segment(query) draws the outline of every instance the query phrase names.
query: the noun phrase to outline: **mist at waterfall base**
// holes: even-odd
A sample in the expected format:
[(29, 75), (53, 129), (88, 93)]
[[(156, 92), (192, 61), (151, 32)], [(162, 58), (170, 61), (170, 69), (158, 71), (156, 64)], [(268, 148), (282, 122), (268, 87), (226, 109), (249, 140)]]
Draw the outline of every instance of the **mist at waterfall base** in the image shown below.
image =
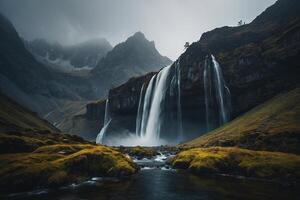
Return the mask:
[[(144, 146), (149, 146), (172, 145), (184, 142), (186, 138), (184, 133), (190, 132), (188, 122), (183, 126), (184, 119), (181, 102), (181, 76), (180, 57), (174, 64), (166, 67), (152, 77), (149, 82), (142, 85), (140, 92), (135, 128), (135, 132), (126, 130), (118, 130), (119, 134), (113, 134), (109, 129), (112, 119), (109, 112), (109, 100), (106, 101), (105, 118), (103, 127), (97, 137), (96, 143), (114, 146), (135, 146), (139, 145)], [(203, 70), (203, 76), (205, 104), (205, 112), (199, 114), (204, 121), (199, 121), (199, 124), (204, 124), (204, 128), (197, 130), (199, 134), (206, 132), (218, 127), (227, 122), (230, 118), (231, 103), (230, 96), (230, 91), (224, 80), (221, 67), (214, 56), (211, 55), (206, 58)]]

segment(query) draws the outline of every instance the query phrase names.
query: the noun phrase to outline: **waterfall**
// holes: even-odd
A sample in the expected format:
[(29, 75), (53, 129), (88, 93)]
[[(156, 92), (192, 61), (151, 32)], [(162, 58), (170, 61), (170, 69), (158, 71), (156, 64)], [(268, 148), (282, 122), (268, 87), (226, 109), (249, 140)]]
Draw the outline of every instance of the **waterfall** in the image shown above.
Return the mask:
[(152, 96), (149, 115), (146, 125), (146, 129), (144, 134), (142, 135), (147, 139), (156, 141), (159, 140), (161, 127), (163, 120), (163, 105), (165, 98), (167, 90), (168, 84), (167, 85), (167, 80), (171, 67), (172, 66), (168, 66), (168, 67), (163, 68), (158, 74), (156, 78), (155, 88), (152, 92)]
[(137, 117), (136, 122), (136, 135), (141, 138), (147, 143), (152, 144), (156, 143), (160, 138), (160, 134), (163, 122), (164, 114), (165, 100), (168, 88), (169, 88), (169, 75), (171, 70), (171, 66), (169, 66), (164, 68), (157, 74), (152, 77), (148, 84), (145, 94), (143, 94), (144, 84), (142, 88), (140, 94), (139, 104)]
[(136, 119), (139, 120), (141, 125), (140, 131), (141, 132), (137, 134), (141, 137), (144, 137), (145, 135), (146, 127), (148, 122), (149, 112), (151, 104), (152, 98), (152, 93), (153, 91), (156, 78), (156, 75), (154, 75), (151, 79), (146, 90), (145, 97), (144, 96), (143, 111), (141, 116), (141, 119)]
[[(213, 55), (212, 55), (205, 60), (204, 72), (203, 76), (204, 84), (205, 99), (206, 117), (207, 129), (208, 131), (229, 121), (230, 115), (231, 105), (230, 100), (230, 91), (225, 82), (223, 77), (222, 70), (219, 64)], [(216, 117), (219, 118), (216, 123)]]
[[(178, 59), (173, 66), (168, 66), (164, 68), (157, 74), (152, 77), (149, 82), (148, 85), (144, 84), (141, 89), (140, 93), (137, 116), (136, 121), (136, 136), (142, 139), (143, 142), (147, 144), (157, 144), (161, 138), (161, 133), (165, 132), (166, 127), (170, 127), (175, 130), (169, 130), (170, 134), (178, 132), (177, 137), (177, 143), (183, 140), (182, 122), (181, 100), (180, 96), (181, 94), (180, 75), (180, 60)], [(175, 114), (174, 107), (176, 107), (176, 112)]]
[(179, 58), (175, 64), (175, 75), (177, 94), (177, 107), (176, 105), (177, 111), (177, 115), (178, 133), (178, 142), (182, 142), (183, 138), (183, 134), (182, 119), (181, 101), (181, 75), (180, 60), (180, 56)]
[(145, 84), (143, 84), (141, 88), (139, 101), (137, 114), (136, 123), (136, 136), (139, 137), (141, 132), (141, 122), (143, 113), (143, 109), (142, 105), (144, 97), (143, 92)]
[(101, 130), (97, 136), (96, 141), (97, 144), (101, 144), (103, 143), (103, 139), (107, 130), (107, 127), (108, 129), (110, 122), (111, 124), (111, 119), (109, 113), (109, 99), (106, 100), (105, 110), (104, 121), (103, 126)]

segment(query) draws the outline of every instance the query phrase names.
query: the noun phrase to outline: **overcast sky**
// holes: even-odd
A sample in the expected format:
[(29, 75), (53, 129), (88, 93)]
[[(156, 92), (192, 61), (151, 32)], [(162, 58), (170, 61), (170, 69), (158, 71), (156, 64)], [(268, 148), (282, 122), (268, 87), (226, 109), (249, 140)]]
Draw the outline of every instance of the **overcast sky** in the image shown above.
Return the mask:
[(121, 42), (134, 33), (141, 30), (149, 40), (154, 40), (157, 48), (162, 54), (167, 56), (174, 60), (183, 52), (183, 46), (186, 41), (193, 42), (199, 40), (202, 33), (218, 27), (227, 25), (231, 26), (235, 26), (239, 20), (243, 20), (247, 23), (251, 21), (269, 6), (273, 4), (276, 0), (0, 0), (0, 11), (12, 21), (20, 35), (27, 40), (31, 40), (35, 38), (44, 38), (50, 41), (57, 41), (64, 44), (71, 44), (83, 41), (91, 38), (104, 37), (113, 45)]

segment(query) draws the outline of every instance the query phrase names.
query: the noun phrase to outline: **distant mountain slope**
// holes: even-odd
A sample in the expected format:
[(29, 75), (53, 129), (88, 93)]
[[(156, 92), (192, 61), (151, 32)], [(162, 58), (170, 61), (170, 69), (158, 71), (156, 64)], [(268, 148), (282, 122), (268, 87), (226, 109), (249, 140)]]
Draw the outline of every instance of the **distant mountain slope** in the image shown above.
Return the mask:
[(300, 87), (287, 93), (281, 94), (266, 102), (260, 105), (229, 123), (209, 133), (182, 145), (184, 147), (200, 147), (223, 146), (235, 146), (258, 150), (265, 150), (287, 152), (300, 153), (300, 103)]
[(109, 52), (106, 57), (100, 60), (97, 66), (92, 70), (93, 78), (98, 84), (103, 86), (107, 89), (118, 86), (119, 84), (123, 83), (133, 76), (137, 76), (145, 74), (145, 73), (159, 70), (161, 68), (171, 64), (171, 60), (166, 57), (161, 55), (157, 50), (153, 41), (148, 41), (145, 37), (143, 33), (137, 31), (133, 36), (129, 37), (126, 41), (115, 46), (112, 51)]
[(0, 93), (0, 131), (3, 132), (11, 131), (38, 130), (46, 130), (54, 132), (59, 132), (59, 130), (55, 128), (55, 127), (45, 120), (39, 118), (37, 114), (25, 108), (6, 96)]
[(94, 68), (97, 64), (100, 59), (106, 56), (107, 52), (109, 52), (112, 48), (111, 44), (105, 39), (100, 38), (96, 39), (89, 40), (85, 42), (69, 46), (63, 46), (57, 43), (51, 44), (44, 39), (36, 39), (32, 41), (24, 41), (26, 48), (35, 56), (37, 60), (56, 69), (64, 71), (69, 71), (77, 69), (86, 68)]
[(2, 92), (19, 103), (37, 112), (41, 115), (47, 113), (65, 100), (72, 100), (91, 99), (95, 98), (92, 86), (88, 79), (84, 77), (75, 76), (57, 72), (36, 61), (34, 57), (28, 52), (23, 43), (23, 42), (16, 31), (13, 26), (4, 16), (0, 15), (0, 84), (1, 82), (0, 88)]

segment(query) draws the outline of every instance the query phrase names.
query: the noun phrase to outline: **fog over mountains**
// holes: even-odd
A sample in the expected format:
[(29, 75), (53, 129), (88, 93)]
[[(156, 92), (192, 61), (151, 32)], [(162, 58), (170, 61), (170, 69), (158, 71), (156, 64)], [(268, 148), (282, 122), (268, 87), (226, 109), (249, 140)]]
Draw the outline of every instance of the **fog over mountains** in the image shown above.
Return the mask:
[(92, 39), (84, 42), (69, 46), (63, 46), (58, 43), (50, 43), (43, 39), (36, 39), (32, 41), (24, 41), (26, 47), (35, 57), (39, 61), (58, 70), (65, 71), (70, 71), (78, 69), (87, 68), (94, 68), (97, 64), (99, 60), (106, 56), (107, 52), (109, 52), (113, 48), (107, 40), (103, 38), (99, 38), (95, 39)]
[[(0, 38), (1, 44), (0, 48), (1, 54), (0, 61), (1, 91), (18, 102), (43, 116), (52, 117), (48, 115), (50, 111), (54, 114), (56, 109), (64, 117), (64, 109), (66, 104), (71, 105), (76, 102), (84, 102), (101, 98), (106, 96), (109, 89), (128, 80), (130, 77), (140, 75), (147, 72), (155, 71), (171, 63), (169, 59), (160, 55), (156, 49), (153, 42), (148, 41), (142, 33), (137, 33), (125, 42), (112, 49), (108, 41), (104, 39), (91, 40), (81, 44), (66, 47), (59, 44), (50, 44), (45, 39), (35, 40), (31, 42), (21, 40), (19, 36), (11, 22), (0, 14), (0, 27), (1, 31)], [(92, 71), (88, 70), (84, 72), (79, 70), (73, 71), (73, 69), (81, 69), (96, 68)], [(139, 54), (130, 57), (122, 56), (124, 51), (129, 55)], [(53, 123), (59, 123), (57, 117)]]
[(155, 41), (159, 50), (165, 55), (174, 60), (184, 51), (183, 45), (187, 41), (191, 42), (199, 40), (202, 33), (211, 29), (228, 25), (233, 26), (237, 25), (238, 21), (242, 20), (248, 23), (251, 21), (265, 9), (277, 0), (228, 0), (224, 1), (216, 0), (191, 0), (187, 1), (177, 0), (125, 0), (89, 0), (88, 2), (80, 0), (58, 0), (44, 1), (28, 0), (24, 1), (16, 0), (0, 0), (0, 11), (6, 15), (13, 23), (21, 36), (25, 39), (30, 41), (39, 38), (44, 38), (52, 42), (58, 41), (62, 45), (73, 45), (94, 38), (104, 37), (114, 46), (124, 41), (136, 32), (141, 31), (150, 39)]

